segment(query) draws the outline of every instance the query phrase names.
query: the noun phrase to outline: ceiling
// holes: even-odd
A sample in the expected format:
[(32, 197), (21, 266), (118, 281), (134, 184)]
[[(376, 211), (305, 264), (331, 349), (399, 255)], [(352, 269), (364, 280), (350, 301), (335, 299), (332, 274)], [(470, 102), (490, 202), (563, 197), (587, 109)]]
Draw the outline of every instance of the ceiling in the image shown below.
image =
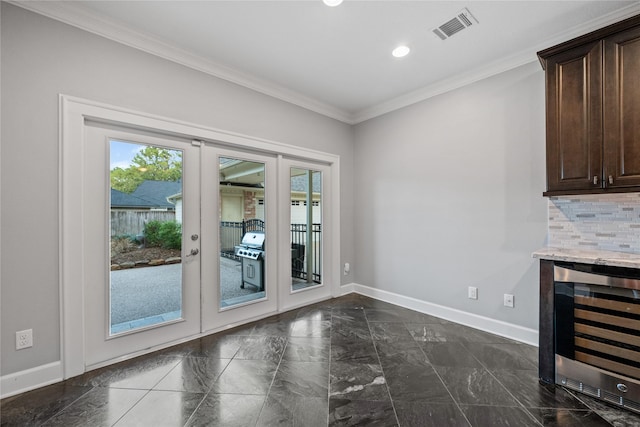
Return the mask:
[[(347, 0), (338, 7), (327, 7), (320, 0), (258, 1), (228, 1), (12, 1), (17, 5), (180, 63), (351, 124), (363, 121), (477, 80), (535, 60), (537, 51), (617, 21), (640, 13), (640, 1), (369, 1)], [(479, 22), (443, 41), (433, 34), (432, 29), (455, 17), (465, 6)], [(411, 47), (411, 54), (398, 60), (390, 53), (399, 43)]]

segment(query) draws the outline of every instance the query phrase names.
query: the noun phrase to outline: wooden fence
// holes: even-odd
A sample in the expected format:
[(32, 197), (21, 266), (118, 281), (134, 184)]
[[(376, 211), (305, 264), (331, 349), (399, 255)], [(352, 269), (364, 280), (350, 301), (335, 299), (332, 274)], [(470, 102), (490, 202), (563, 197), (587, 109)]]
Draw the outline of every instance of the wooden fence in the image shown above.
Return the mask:
[(171, 221), (175, 220), (175, 212), (171, 211), (126, 211), (112, 210), (110, 219), (111, 221), (111, 236), (130, 235), (141, 235), (143, 232), (145, 224), (150, 221)]

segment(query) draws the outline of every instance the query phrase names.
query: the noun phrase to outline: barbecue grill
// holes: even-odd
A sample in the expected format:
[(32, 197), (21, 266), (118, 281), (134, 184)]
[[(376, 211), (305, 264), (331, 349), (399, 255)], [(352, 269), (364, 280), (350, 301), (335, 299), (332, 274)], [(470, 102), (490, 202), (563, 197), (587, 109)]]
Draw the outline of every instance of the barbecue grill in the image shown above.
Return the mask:
[(246, 283), (258, 287), (258, 291), (264, 291), (264, 263), (265, 253), (264, 249), (265, 235), (264, 231), (252, 231), (245, 233), (241, 241), (241, 245), (235, 246), (235, 255), (241, 257), (242, 271), (242, 277), (241, 288), (245, 288)]

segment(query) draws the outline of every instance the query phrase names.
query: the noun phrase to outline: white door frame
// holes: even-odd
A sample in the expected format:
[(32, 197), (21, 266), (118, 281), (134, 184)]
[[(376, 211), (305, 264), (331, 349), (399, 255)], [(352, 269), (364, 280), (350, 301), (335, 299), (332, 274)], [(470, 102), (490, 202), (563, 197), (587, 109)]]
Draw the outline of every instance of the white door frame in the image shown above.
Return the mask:
[[(216, 142), (232, 147), (240, 148), (329, 164), (331, 172), (331, 200), (325, 200), (329, 206), (327, 221), (332, 224), (330, 235), (326, 235), (330, 257), (325, 260), (332, 266), (330, 277), (325, 277), (333, 297), (340, 296), (340, 158), (336, 155), (221, 130), (65, 95), (59, 95), (59, 152), (59, 239), (60, 257), (59, 261), (61, 353), (64, 379), (85, 373), (83, 301), (84, 253), (80, 232), (84, 223), (83, 212), (83, 151), (85, 119), (101, 121), (143, 129), (152, 129), (158, 132), (177, 135), (188, 138)], [(179, 343), (180, 341), (145, 350), (148, 352)], [(134, 357), (139, 354), (132, 354), (127, 357)], [(280, 305), (277, 310), (284, 311)], [(189, 337), (181, 341), (195, 338)]]
[[(216, 191), (204, 191), (201, 200), (202, 217), (201, 222), (202, 237), (201, 242), (201, 276), (203, 280), (201, 304), (201, 331), (205, 333), (235, 326), (276, 313), (279, 309), (278, 301), (277, 258), (269, 256), (272, 252), (275, 256), (278, 245), (277, 226), (277, 164), (275, 156), (267, 156), (250, 152), (237, 150), (204, 143), (201, 154), (202, 188), (210, 188)], [(222, 308), (220, 304), (220, 241), (218, 237), (220, 226), (218, 219), (218, 196), (220, 192), (219, 177), (219, 156), (261, 163), (264, 165), (265, 193), (273, 201), (265, 214), (265, 228), (266, 238), (265, 243), (267, 255), (264, 261), (265, 297), (246, 303)]]
[[(333, 296), (331, 285), (335, 267), (331, 259), (332, 248), (324, 244), (326, 234), (331, 237), (333, 223), (324, 219), (330, 216), (331, 202), (324, 203), (332, 200), (332, 189), (331, 176), (328, 165), (322, 163), (286, 158), (279, 156), (279, 172), (285, 176), (278, 180), (280, 188), (279, 223), (280, 240), (288, 243), (279, 245), (279, 283), (288, 285), (279, 287), (279, 299), (281, 309), (285, 311)], [(290, 248), (288, 244), (290, 240), (291, 220), (291, 186), (290, 171), (292, 167), (322, 172), (321, 194), (322, 224), (322, 243), (321, 247), (322, 271), (322, 281), (321, 285), (297, 291), (292, 291), (291, 280), (291, 261)], [(330, 262), (324, 263), (325, 258)]]

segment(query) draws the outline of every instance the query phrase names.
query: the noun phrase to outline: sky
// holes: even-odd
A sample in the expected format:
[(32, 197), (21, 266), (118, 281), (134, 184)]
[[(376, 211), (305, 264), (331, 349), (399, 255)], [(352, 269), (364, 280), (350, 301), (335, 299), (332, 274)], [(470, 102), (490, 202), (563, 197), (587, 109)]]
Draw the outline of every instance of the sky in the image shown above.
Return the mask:
[(145, 147), (144, 145), (111, 140), (110, 143), (110, 171), (117, 167), (124, 169), (128, 168), (131, 164), (132, 160), (137, 153)]
[[(115, 140), (110, 140), (110, 171), (117, 167), (124, 169), (128, 168), (132, 163), (132, 161), (136, 154), (149, 145)], [(174, 150), (168, 149), (177, 157), (180, 150)]]

